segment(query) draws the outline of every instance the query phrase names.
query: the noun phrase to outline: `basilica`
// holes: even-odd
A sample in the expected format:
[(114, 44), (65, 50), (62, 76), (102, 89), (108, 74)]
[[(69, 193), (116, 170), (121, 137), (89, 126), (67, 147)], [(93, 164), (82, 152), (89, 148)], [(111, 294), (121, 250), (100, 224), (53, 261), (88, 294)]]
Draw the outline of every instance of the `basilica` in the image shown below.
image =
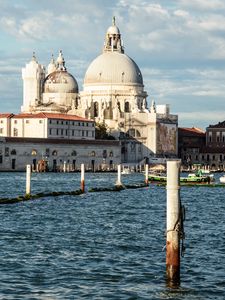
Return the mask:
[[(60, 51), (56, 61), (53, 56), (47, 68), (39, 63), (34, 52), (30, 62), (22, 69), (23, 89), (23, 104), (19, 115), (8, 116), (5, 122), (8, 127), (7, 135), (4, 126), (0, 129), (0, 137), (41, 138), (48, 138), (50, 143), (52, 139), (64, 140), (79, 139), (94, 140), (93, 128), (94, 124), (102, 123), (106, 125), (109, 134), (114, 137), (120, 148), (120, 162), (129, 163), (140, 163), (147, 162), (156, 157), (176, 157), (178, 144), (178, 115), (171, 114), (169, 105), (158, 105), (152, 100), (149, 108), (147, 99), (148, 94), (145, 88), (141, 71), (136, 63), (125, 52), (121, 33), (113, 17), (112, 25), (107, 29), (101, 54), (91, 62), (84, 76), (83, 89), (79, 88), (75, 77), (69, 73), (62, 51)], [(44, 131), (33, 125), (32, 129), (26, 129), (38, 119), (45, 118), (48, 125)], [(23, 125), (23, 130), (15, 130), (15, 118), (24, 120)], [(61, 128), (57, 127), (62, 118), (69, 127)], [(72, 128), (71, 122), (75, 122), (78, 127)], [(59, 123), (55, 122), (55, 127), (51, 126), (57, 118)], [(102, 143), (97, 143), (100, 150)], [(88, 129), (83, 127), (88, 124)]]

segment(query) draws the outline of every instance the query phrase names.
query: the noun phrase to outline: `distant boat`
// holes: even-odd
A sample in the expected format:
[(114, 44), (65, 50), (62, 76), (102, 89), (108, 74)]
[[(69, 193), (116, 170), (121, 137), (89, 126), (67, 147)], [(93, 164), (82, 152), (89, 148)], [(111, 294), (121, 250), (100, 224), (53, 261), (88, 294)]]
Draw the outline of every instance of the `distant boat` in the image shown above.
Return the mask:
[[(188, 174), (191, 176), (185, 177), (180, 177), (180, 183), (187, 184), (196, 184), (209, 183), (213, 180), (209, 177), (211, 176), (200, 175), (194, 174)], [(149, 174), (149, 181), (152, 182), (160, 182), (164, 183), (167, 181), (167, 177), (164, 175), (158, 174)]]
[(223, 175), (223, 176), (219, 178), (219, 179), (221, 183), (225, 183), (225, 175)]
[(123, 166), (123, 170), (122, 170), (121, 174), (125, 175), (129, 174), (134, 173), (134, 169), (132, 169), (128, 166)]

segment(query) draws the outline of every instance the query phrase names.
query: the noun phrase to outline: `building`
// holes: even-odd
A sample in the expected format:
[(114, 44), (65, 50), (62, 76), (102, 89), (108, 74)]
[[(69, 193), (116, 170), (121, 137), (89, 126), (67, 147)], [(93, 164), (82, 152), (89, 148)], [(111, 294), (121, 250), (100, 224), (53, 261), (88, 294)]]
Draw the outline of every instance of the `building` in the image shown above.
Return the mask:
[(102, 54), (93, 60), (87, 70), (84, 78), (83, 91), (80, 92), (80, 96), (77, 107), (75, 106), (74, 114), (93, 119), (97, 122), (103, 122), (107, 124), (110, 132), (116, 139), (120, 139), (122, 144), (122, 162), (139, 162), (144, 159), (148, 161), (151, 157), (160, 156), (173, 157), (177, 155), (178, 147), (177, 141), (178, 137), (177, 127), (178, 125), (178, 117), (170, 113), (169, 105), (155, 105), (154, 100), (149, 110), (147, 106), (147, 93), (144, 88), (143, 78), (140, 70), (136, 63), (125, 52), (120, 31), (115, 22), (115, 18), (113, 18), (113, 23), (108, 29), (106, 33)]
[(90, 170), (94, 171), (115, 169), (121, 160), (120, 146), (119, 141), (82, 140), (62, 139), (30, 138), (4, 137), (0, 137), (0, 171), (24, 171), (27, 164), (31, 164), (34, 171), (37, 171), (40, 163), (45, 162), (48, 170), (53, 171), (75, 171), (80, 169), (81, 163), (85, 163), (86, 170)]
[(178, 149), (179, 147), (178, 155), (182, 161), (183, 167), (187, 167), (192, 168), (195, 164), (199, 164), (203, 167), (207, 169), (225, 171), (225, 121), (219, 123), (215, 125), (210, 125), (206, 128), (206, 132), (203, 131), (197, 128), (179, 128), (179, 133), (178, 137), (179, 143)]
[[(53, 139), (62, 140), (68, 140), (68, 145), (70, 140), (88, 140), (92, 142), (95, 138), (93, 122), (106, 124), (110, 134), (116, 138), (115, 146), (120, 147), (120, 161), (128, 163), (140, 164), (150, 161), (155, 157), (176, 157), (178, 152), (178, 116), (170, 113), (170, 105), (156, 105), (153, 100), (149, 109), (147, 105), (147, 94), (145, 90), (142, 74), (137, 64), (125, 52), (120, 31), (113, 17), (113, 22), (106, 33), (103, 51), (89, 66), (84, 77), (83, 90), (79, 92), (78, 84), (74, 76), (67, 71), (62, 51), (60, 51), (56, 61), (52, 58), (47, 68), (39, 63), (34, 53), (30, 62), (22, 69), (23, 87), (23, 104), (21, 108), (21, 114), (0, 114), (0, 136), (14, 138), (24, 138), (26, 143), (28, 138), (46, 139), (46, 143), (51, 143)], [(105, 142), (97, 143), (100, 153)], [(110, 152), (109, 147), (105, 151)]]
[(0, 136), (17, 137), (49, 138), (66, 139), (86, 139), (91, 140), (95, 139), (95, 125), (94, 121), (73, 115), (56, 113), (42, 113), (23, 113), (15, 115), (13, 114), (0, 114)]
[(205, 140), (206, 140), (205, 136), (206, 136), (204, 131), (198, 128), (194, 127), (190, 128), (178, 128), (178, 157), (182, 159), (182, 164), (187, 167), (189, 167), (193, 165), (194, 164), (199, 163), (201, 157), (201, 153), (202, 153), (205, 146)]

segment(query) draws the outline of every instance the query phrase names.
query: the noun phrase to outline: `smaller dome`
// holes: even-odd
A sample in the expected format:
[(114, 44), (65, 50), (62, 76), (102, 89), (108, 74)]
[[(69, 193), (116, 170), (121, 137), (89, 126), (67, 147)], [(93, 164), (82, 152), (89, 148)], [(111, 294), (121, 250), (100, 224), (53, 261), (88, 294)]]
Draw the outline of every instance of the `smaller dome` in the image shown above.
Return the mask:
[(71, 74), (64, 70), (57, 70), (50, 74), (45, 78), (44, 85), (44, 93), (78, 93), (78, 86), (77, 82), (73, 76)]
[(110, 35), (117, 35), (118, 34), (119, 35), (120, 34), (120, 30), (119, 29), (116, 25), (113, 25), (109, 27), (107, 31), (107, 34)]

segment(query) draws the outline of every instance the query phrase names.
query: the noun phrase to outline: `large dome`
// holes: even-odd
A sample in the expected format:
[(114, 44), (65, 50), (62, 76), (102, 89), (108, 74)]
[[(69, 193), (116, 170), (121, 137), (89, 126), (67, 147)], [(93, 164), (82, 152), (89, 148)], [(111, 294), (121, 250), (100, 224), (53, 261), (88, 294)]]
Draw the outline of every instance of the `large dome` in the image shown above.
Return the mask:
[(44, 93), (78, 93), (78, 86), (77, 82), (73, 76), (65, 70), (58, 70), (49, 74), (46, 78), (44, 82)]
[(105, 84), (132, 84), (143, 85), (143, 80), (141, 72), (139, 68), (135, 62), (129, 57), (125, 54), (118, 52), (105, 52), (97, 57), (90, 65), (86, 72), (84, 80), (84, 85), (100, 83)]

